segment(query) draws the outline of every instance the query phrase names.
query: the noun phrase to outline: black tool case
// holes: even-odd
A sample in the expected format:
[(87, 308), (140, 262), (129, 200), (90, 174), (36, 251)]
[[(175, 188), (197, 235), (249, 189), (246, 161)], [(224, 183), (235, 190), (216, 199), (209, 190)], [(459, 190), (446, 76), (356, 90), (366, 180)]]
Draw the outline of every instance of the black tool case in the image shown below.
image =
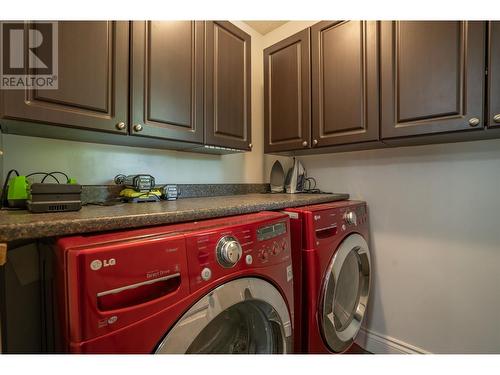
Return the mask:
[(78, 184), (63, 184), (41, 183), (33, 183), (30, 188), (31, 190), (31, 197), (27, 202), (28, 211), (35, 213), (58, 212), (76, 211), (80, 210), (82, 205), (81, 198), (82, 187)]

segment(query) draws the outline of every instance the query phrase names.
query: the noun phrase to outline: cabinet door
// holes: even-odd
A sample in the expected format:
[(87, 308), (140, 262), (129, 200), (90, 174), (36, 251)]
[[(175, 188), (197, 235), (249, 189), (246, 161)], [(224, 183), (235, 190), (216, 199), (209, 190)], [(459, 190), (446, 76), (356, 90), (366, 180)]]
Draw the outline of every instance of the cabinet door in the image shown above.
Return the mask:
[(310, 107), (310, 42), (309, 29), (306, 29), (264, 50), (264, 96), (265, 118), (265, 152), (271, 152), (292, 151), (309, 147), (311, 130)]
[(311, 26), (312, 82), (312, 118), (313, 146), (321, 146), (354, 143), (379, 139), (378, 62), (378, 41), (377, 22), (355, 21), (338, 22), (326, 21)]
[[(81, 22), (66, 21), (58, 23), (58, 90), (3, 90), (3, 104), (1, 109), (3, 118), (43, 122), (81, 128), (126, 133), (126, 126), (116, 126), (122, 122), (126, 124), (128, 119), (128, 94), (129, 22), (94, 22), (87, 21)], [(29, 45), (25, 44), (25, 56)]]
[(203, 22), (187, 21), (133, 21), (132, 34), (131, 127), (131, 134), (136, 135), (203, 143), (203, 55), (204, 31)]
[(247, 150), (251, 148), (251, 37), (228, 21), (206, 21), (206, 59), (205, 63), (206, 75), (205, 108), (205, 144)]
[(484, 46), (485, 26), (484, 22), (436, 21), (407, 21), (403, 22), (383, 22), (381, 30), (381, 114), (382, 138), (389, 138), (484, 128), (483, 108), (484, 100)]
[(500, 21), (489, 22), (489, 70), (488, 75), (489, 97), (489, 102), (488, 109), (489, 107), (488, 126), (491, 127), (500, 127)]

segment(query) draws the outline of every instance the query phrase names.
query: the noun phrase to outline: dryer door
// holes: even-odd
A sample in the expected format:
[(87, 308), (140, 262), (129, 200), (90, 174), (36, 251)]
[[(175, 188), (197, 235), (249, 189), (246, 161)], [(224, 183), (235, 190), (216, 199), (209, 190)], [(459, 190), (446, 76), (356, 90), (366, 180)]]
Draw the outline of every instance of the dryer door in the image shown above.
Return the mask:
[(349, 348), (360, 329), (367, 305), (370, 287), (370, 256), (367, 243), (360, 234), (351, 234), (342, 242), (333, 257), (328, 267), (324, 282), (321, 296), (319, 316), (319, 323), (323, 338), (332, 352), (341, 352)]
[(226, 354), (237, 353), (288, 353), (291, 349), (292, 326), (290, 315), (285, 301), (278, 290), (271, 284), (261, 279), (255, 278), (243, 278), (231, 281), (218, 287), (195, 303), (181, 318), (169, 332), (156, 349), (156, 353), (222, 353)]

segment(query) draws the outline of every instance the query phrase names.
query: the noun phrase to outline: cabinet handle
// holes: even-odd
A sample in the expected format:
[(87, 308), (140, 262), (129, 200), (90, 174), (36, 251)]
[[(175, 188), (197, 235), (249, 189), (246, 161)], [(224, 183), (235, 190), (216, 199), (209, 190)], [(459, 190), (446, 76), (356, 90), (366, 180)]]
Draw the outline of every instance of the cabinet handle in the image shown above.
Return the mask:
[(477, 127), (475, 126), (479, 125), (480, 121), (478, 118), (472, 118), (470, 119), (469, 120), (469, 125), (472, 127)]
[(313, 146), (316, 146), (318, 144), (318, 140), (316, 139), (314, 139), (313, 142)]
[(253, 145), (252, 143), (249, 143), (248, 147), (251, 149), (252, 149)]
[(135, 124), (133, 128), (135, 130), (133, 131), (139, 132), (143, 130), (143, 126), (140, 124)]
[(500, 123), (500, 114), (495, 114), (497, 115), (494, 115), (493, 119), (495, 123)]
[(307, 141), (303, 141), (302, 144), (303, 147), (307, 147), (308, 143)]
[(124, 130), (126, 128), (126, 124), (124, 122), (120, 122), (116, 124), (116, 128), (119, 130)]

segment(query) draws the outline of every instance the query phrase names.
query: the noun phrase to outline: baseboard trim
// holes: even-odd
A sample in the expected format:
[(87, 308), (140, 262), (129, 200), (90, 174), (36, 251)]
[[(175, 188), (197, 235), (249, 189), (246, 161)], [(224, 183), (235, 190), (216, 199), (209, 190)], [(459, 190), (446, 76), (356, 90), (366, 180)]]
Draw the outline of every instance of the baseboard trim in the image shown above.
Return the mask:
[(359, 346), (368, 351), (375, 354), (430, 354), (430, 352), (402, 341), (386, 335), (383, 335), (362, 327), (355, 341)]

